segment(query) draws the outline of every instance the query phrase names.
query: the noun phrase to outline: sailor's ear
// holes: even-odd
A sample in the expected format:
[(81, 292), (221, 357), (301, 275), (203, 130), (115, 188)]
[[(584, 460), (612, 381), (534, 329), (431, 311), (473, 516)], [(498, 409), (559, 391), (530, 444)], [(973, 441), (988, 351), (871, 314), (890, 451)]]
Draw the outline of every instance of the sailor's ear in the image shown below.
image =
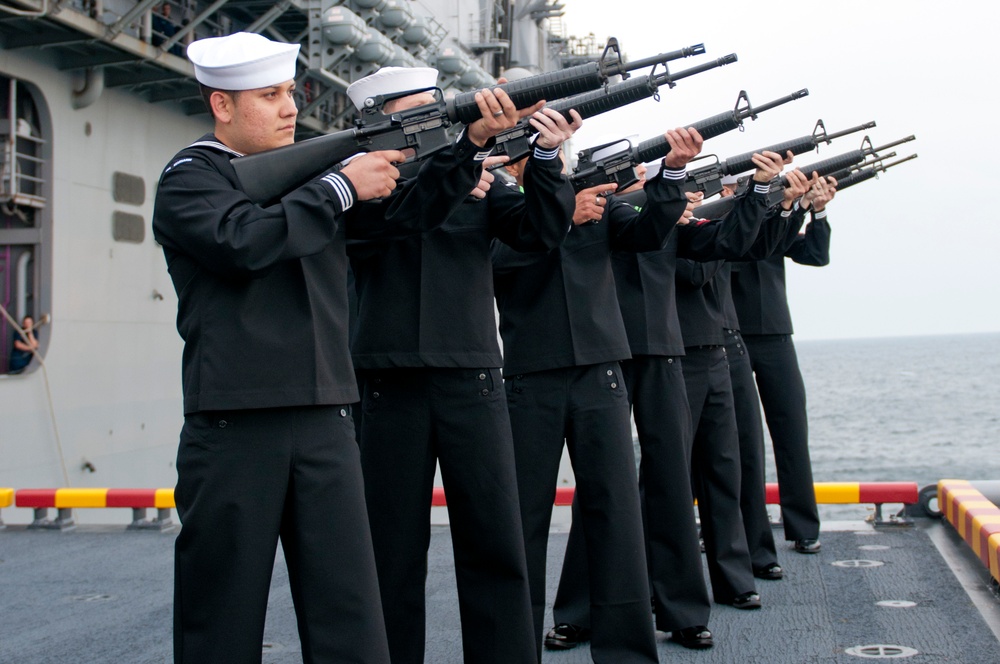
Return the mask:
[(215, 90), (211, 94), (209, 99), (213, 114), (216, 120), (224, 124), (228, 124), (232, 122), (234, 115), (235, 100), (234, 96), (225, 91)]

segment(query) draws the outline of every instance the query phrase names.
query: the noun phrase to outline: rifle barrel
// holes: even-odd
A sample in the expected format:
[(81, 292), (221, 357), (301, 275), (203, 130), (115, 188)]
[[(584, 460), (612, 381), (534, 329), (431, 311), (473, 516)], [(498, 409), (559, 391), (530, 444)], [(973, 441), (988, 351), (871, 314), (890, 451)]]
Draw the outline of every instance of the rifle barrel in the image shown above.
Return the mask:
[(833, 140), (844, 136), (875, 127), (876, 125), (874, 120), (852, 128), (843, 130), (832, 134), (828, 134), (820, 138), (828, 144)]
[(653, 82), (657, 85), (670, 84), (676, 81), (716, 68), (737, 62), (738, 59), (736, 53), (732, 53), (715, 60), (705, 63), (674, 73), (665, 72), (661, 74), (657, 74), (652, 77)]
[(763, 112), (798, 99), (804, 98), (809, 95), (808, 89), (804, 88), (785, 96), (759, 106), (753, 107), (751, 110), (752, 114)]
[(691, 46), (665, 53), (637, 60), (624, 63), (614, 63), (610, 65), (602, 65), (601, 67), (606, 76), (611, 76), (671, 61), (705, 53), (704, 44), (696, 44)]
[(916, 153), (887, 164), (883, 164), (880, 170), (883, 172), (889, 168), (896, 166), (910, 160), (916, 159), (919, 156)]
[(909, 136), (887, 144), (874, 148), (872, 148), (871, 153), (877, 154), (880, 151), (884, 150), (915, 140), (915, 135), (911, 135)]

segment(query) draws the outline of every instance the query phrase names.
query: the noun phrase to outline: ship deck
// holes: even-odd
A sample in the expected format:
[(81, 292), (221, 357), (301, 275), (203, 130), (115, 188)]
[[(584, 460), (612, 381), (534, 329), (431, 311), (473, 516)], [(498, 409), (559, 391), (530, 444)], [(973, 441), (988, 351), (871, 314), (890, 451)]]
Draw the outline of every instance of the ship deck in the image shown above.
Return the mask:
[[(758, 581), (765, 608), (747, 612), (717, 605), (710, 620), (716, 646), (708, 651), (688, 651), (668, 641), (666, 634), (656, 633), (661, 662), (736, 663), (843, 663), (877, 656), (929, 662), (1000, 663), (1000, 602), (991, 586), (988, 573), (947, 523), (917, 518), (915, 527), (874, 527), (857, 521), (824, 525), (822, 552), (817, 555), (781, 554), (786, 576), (782, 581)], [(0, 661), (7, 664), (83, 662), (162, 663), (171, 659), (171, 612), (173, 533), (126, 532), (120, 527), (81, 526), (70, 532), (31, 531), (22, 526), (9, 526), (0, 533)], [(427, 664), (462, 663), (458, 608), (452, 568), (450, 535), (447, 526), (433, 526), (427, 585), (428, 627)], [(262, 660), (267, 663), (301, 662), (286, 570), (279, 550), (272, 581)], [(550, 540), (549, 603), (554, 595), (567, 533), (554, 530)], [(544, 652), (543, 664), (590, 662), (589, 649), (583, 646), (566, 652)]]

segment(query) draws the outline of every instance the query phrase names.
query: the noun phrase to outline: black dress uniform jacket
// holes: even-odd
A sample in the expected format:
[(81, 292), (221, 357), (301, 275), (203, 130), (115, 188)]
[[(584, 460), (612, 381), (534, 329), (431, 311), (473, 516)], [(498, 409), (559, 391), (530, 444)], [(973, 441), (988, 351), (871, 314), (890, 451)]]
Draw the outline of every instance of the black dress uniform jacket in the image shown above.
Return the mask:
[[(669, 237), (662, 250), (640, 253), (618, 251), (613, 254), (613, 266), (618, 298), (632, 355), (648, 355), (679, 356), (684, 354), (684, 342), (678, 317), (675, 290), (675, 270), (678, 258), (702, 261), (739, 258), (749, 250), (758, 233), (766, 200), (761, 194), (749, 193), (719, 223), (697, 222), (677, 226), (676, 232)], [(645, 206), (646, 199), (644, 190), (623, 196), (622, 200), (640, 209)]]
[[(355, 192), (347, 178), (320, 178), (287, 194), (278, 204), (264, 208), (253, 204), (241, 189), (229, 160), (239, 155), (209, 134), (176, 155), (160, 180), (153, 223), (154, 237), (163, 247), (178, 299), (177, 329), (185, 342), (183, 358), (184, 411), (189, 413), (197, 411), (353, 403), (358, 397), (348, 346), (345, 236), (375, 237), (419, 229), (426, 219), (389, 211), (379, 223), (353, 224), (341, 214), (354, 203)], [(458, 151), (445, 150), (431, 161), (451, 169), (465, 161), (470, 172), (473, 164)]]
[(830, 225), (825, 217), (810, 222), (803, 236), (799, 236), (801, 222), (788, 226), (786, 235), (774, 249), (773, 253), (765, 259), (736, 263), (733, 268), (732, 298), (738, 315), (741, 331), (746, 335), (779, 334), (793, 334), (793, 328), (787, 301), (785, 279), (785, 256), (803, 265), (824, 266), (829, 263)]
[[(645, 185), (650, 202), (638, 216), (633, 206), (613, 197), (609, 198), (602, 221), (574, 226), (562, 246), (547, 253), (519, 253), (499, 243), (494, 244), (497, 303), (501, 316), (500, 330), (505, 344), (504, 375), (626, 359), (631, 356), (628, 337), (618, 304), (610, 257), (611, 250), (638, 252), (660, 250), (673, 232), (686, 204), (678, 196), (677, 185), (664, 180), (661, 174)], [(666, 211), (650, 214), (655, 205)]]
[[(428, 202), (430, 212), (447, 218), (438, 229), (397, 241), (351, 243), (349, 250), (356, 279), (358, 318), (352, 356), (358, 369), (382, 369), (396, 367), (501, 367), (502, 360), (497, 340), (493, 300), (493, 274), (490, 259), (490, 241), (494, 238), (525, 251), (542, 251), (558, 245), (565, 239), (574, 203), (571, 189), (562, 185), (560, 159), (540, 159), (532, 155), (525, 172), (525, 187), (533, 193), (527, 197), (515, 187), (495, 182), (484, 199), (465, 198), (452, 215)], [(470, 191), (477, 181), (457, 181), (443, 173), (423, 188)], [(358, 213), (368, 218), (375, 216), (370, 205), (361, 205)]]

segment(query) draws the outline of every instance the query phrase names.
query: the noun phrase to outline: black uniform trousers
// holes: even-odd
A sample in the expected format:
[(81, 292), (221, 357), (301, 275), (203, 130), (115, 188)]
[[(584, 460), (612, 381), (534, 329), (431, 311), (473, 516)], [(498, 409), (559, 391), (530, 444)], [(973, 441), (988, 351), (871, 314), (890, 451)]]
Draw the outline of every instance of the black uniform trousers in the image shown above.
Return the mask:
[(440, 464), (452, 533), (465, 662), (474, 663), (532, 663), (536, 661), (511, 435), (500, 371), (496, 369), (426, 368), (405, 368), (365, 372), (361, 452), (371, 527), (392, 664), (423, 663), (425, 644), (425, 588), (435, 461)]
[(791, 335), (746, 335), (744, 339), (749, 350), (751, 362), (773, 447), (776, 467), (782, 518), (786, 540), (815, 539), (819, 537), (819, 520), (808, 443), (808, 432), (805, 389)]
[(278, 538), (282, 543), (305, 663), (390, 662), (368, 527), (359, 454), (347, 405), (188, 413), (181, 434), (177, 461), (178, 481), (174, 495), (182, 527), (175, 544), (175, 662), (201, 664), (205, 662), (260, 663), (266, 610)]
[[(621, 363), (636, 424), (641, 452), (640, 487), (649, 575), (653, 598), (656, 628), (665, 632), (709, 624), (710, 603), (704, 579), (696, 524), (693, 511), (691, 481), (691, 421), (680, 357), (640, 355)], [(574, 501), (573, 521), (553, 611), (555, 622), (590, 627), (590, 601), (585, 541), (578, 515), (579, 505)]]
[(760, 569), (777, 562), (777, 552), (766, 504), (765, 458), (762, 421), (759, 397), (754, 381), (750, 358), (744, 340), (738, 330), (726, 329), (725, 334), (725, 343), (733, 391), (734, 406), (738, 433), (741, 465), (741, 510), (753, 569)]
[(686, 347), (683, 369), (694, 429), (692, 461), (692, 483), (697, 500), (713, 596), (716, 602), (728, 604), (737, 596), (756, 589), (740, 507), (740, 455), (731, 384), (726, 353), (723, 346)]
[(567, 444), (576, 479), (576, 497), (579, 503), (579, 518), (574, 521), (583, 525), (589, 584), (592, 659), (597, 663), (620, 664), (657, 662), (633, 447), (631, 440), (627, 392), (618, 362), (605, 363), (507, 376), (506, 387), (512, 425), (534, 617), (537, 657), (541, 658), (545, 596), (546, 550), (563, 442)]

